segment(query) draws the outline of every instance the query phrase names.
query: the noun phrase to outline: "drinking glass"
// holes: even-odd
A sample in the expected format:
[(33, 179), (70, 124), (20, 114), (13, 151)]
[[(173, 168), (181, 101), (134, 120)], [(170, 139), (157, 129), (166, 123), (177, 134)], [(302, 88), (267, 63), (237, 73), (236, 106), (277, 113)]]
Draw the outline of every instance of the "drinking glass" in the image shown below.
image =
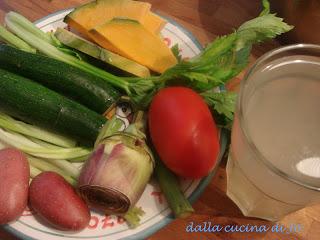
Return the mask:
[(256, 62), (247, 73), (241, 83), (235, 114), (235, 118), (232, 131), (231, 144), (227, 168), (227, 194), (237, 205), (245, 215), (275, 221), (287, 214), (311, 204), (320, 203), (320, 46), (309, 44), (297, 44), (280, 48), (267, 53)]

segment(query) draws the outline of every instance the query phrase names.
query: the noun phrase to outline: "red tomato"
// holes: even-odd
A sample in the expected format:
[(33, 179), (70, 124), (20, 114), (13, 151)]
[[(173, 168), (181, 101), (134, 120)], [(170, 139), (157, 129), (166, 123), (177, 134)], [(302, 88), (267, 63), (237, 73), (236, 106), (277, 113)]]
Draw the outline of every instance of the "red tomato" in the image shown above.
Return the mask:
[(206, 176), (212, 169), (216, 162), (219, 151), (219, 146), (218, 131), (214, 120), (208, 107), (200, 95), (188, 88), (182, 87), (169, 87), (159, 91), (153, 99), (149, 111), (149, 124), (151, 139), (161, 159), (168, 168), (180, 176), (191, 178), (198, 178)]

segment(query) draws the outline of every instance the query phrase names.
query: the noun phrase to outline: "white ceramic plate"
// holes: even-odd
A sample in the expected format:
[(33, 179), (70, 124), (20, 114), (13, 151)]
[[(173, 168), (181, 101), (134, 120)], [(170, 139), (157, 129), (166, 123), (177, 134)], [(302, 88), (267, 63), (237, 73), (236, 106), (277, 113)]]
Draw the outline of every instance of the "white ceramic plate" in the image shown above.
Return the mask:
[[(23, 239), (51, 240), (68, 239), (82, 239), (91, 240), (106, 239), (110, 240), (121, 239), (135, 239), (140, 240), (146, 238), (170, 222), (173, 218), (170, 209), (156, 182), (152, 180), (148, 185), (137, 205), (143, 208), (146, 214), (142, 217), (141, 224), (137, 229), (129, 229), (126, 223), (120, 218), (113, 216), (104, 216), (102, 213), (92, 212), (92, 217), (89, 226), (84, 230), (78, 233), (68, 233), (55, 230), (40, 223), (32, 212), (26, 210), (21, 218), (17, 221), (4, 227), (15, 235)], [(191, 33), (186, 30), (181, 26), (168, 18), (168, 23), (165, 27), (162, 32), (165, 41), (170, 47), (178, 43), (181, 50), (181, 53), (184, 58), (189, 58), (199, 54), (201, 50), (201, 46)], [(200, 180), (189, 180), (181, 179), (181, 186), (185, 194), (191, 202), (195, 201), (200, 195), (211, 179), (214, 174), (215, 170), (207, 177)], [(71, 11), (70, 9), (57, 12), (37, 21), (36, 25), (44, 31), (50, 31), (60, 27), (66, 26), (63, 22), (63, 17)], [(221, 145), (219, 163), (226, 147), (226, 135), (221, 131), (220, 138)]]

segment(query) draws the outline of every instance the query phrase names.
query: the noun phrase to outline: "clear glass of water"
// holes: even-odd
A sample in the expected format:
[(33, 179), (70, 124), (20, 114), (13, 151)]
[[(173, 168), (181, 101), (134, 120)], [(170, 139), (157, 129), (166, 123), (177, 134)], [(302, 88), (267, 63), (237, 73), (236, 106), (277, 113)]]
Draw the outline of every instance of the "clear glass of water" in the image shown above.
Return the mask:
[(248, 72), (242, 81), (238, 98), (234, 123), (232, 131), (231, 145), (227, 167), (227, 194), (238, 206), (246, 216), (257, 217), (273, 221), (278, 220), (289, 213), (315, 203), (320, 203), (320, 46), (308, 44), (297, 44), (276, 49), (262, 56)]

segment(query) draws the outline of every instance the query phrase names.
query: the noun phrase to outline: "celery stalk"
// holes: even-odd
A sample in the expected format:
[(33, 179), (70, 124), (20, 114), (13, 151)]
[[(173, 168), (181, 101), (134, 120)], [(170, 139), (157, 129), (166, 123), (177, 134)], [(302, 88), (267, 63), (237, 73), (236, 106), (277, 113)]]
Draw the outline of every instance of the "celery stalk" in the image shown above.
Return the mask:
[[(27, 43), (41, 52), (51, 57), (69, 64), (106, 81), (116, 87), (125, 91), (132, 101), (141, 108), (146, 108), (154, 95), (158, 90), (170, 84), (170, 80), (177, 80), (199, 92), (204, 92), (225, 83), (230, 79), (238, 74), (247, 66), (250, 53), (253, 44), (259, 43), (268, 40), (292, 29), (292, 27), (285, 23), (282, 18), (276, 17), (275, 14), (271, 14), (267, 0), (263, 0), (264, 9), (260, 16), (244, 23), (235, 31), (228, 35), (216, 38), (216, 40), (208, 45), (199, 55), (194, 57), (188, 61), (182, 61), (165, 71), (162, 75), (145, 78), (130, 78), (118, 77), (82, 61), (77, 58), (62, 51), (61, 47), (57, 47), (58, 41), (43, 33), (27, 19), (14, 12), (8, 13), (5, 18), (5, 22), (10, 30)], [(229, 108), (227, 110), (226, 114), (230, 114)], [(50, 41), (46, 38), (50, 37)]]
[(22, 40), (10, 32), (0, 25), (0, 40), (4, 42), (21, 50), (28, 51), (26, 52), (36, 53), (36, 49), (33, 48)]
[(74, 158), (70, 158), (66, 159), (70, 162), (75, 163), (82, 163), (86, 161), (90, 156), (90, 154), (86, 155), (80, 157)]
[(166, 167), (159, 158), (155, 152), (154, 153), (156, 160), (155, 175), (159, 183), (160, 187), (162, 191), (165, 196), (168, 203), (176, 218), (184, 218), (188, 216), (194, 212), (194, 210), (189, 202), (184, 195), (181, 190), (176, 176), (168, 169)]
[(50, 171), (55, 172), (65, 178), (66, 181), (75, 186), (77, 182), (77, 181), (64, 171), (58, 167), (44, 160), (29, 156), (27, 157), (30, 165), (42, 171)]
[(16, 120), (7, 115), (3, 113), (0, 113), (0, 127), (9, 130), (28, 136), (45, 141), (46, 142), (54, 144), (63, 147), (73, 147), (77, 144), (76, 143), (75, 141), (69, 138), (48, 131), (40, 128), (39, 127)]
[(51, 159), (65, 159), (81, 157), (90, 154), (91, 150), (82, 147), (64, 148), (60, 147), (50, 148), (42, 146), (34, 142), (22, 135), (18, 133), (14, 133), (9, 131), (6, 131), (0, 128), (0, 141), (2, 141), (8, 145), (15, 147), (26, 153), (36, 157)]
[(30, 165), (30, 177), (33, 178), (40, 174), (42, 171), (35, 167), (36, 166)]
[(149, 92), (154, 90), (155, 86), (154, 82), (147, 78), (133, 78), (129, 80), (119, 77), (113, 75), (105, 71), (64, 52), (60, 50), (56, 46), (56, 41), (51, 42), (44, 38), (42, 34), (40, 36), (39, 32), (40, 30), (28, 20), (17, 13), (13, 12), (6, 14), (5, 20), (6, 24), (10, 31), (11, 31), (27, 43), (42, 53), (48, 56), (56, 59), (71, 65), (100, 78), (103, 79), (114, 86), (119, 88), (126, 92), (128, 96), (132, 99), (136, 99), (136, 101), (142, 100), (143, 97)]
[(80, 174), (80, 169), (75, 166), (71, 163), (66, 160), (58, 160), (60, 161), (49, 159), (44, 160), (60, 168), (70, 175), (73, 178), (77, 180)]
[(56, 43), (53, 39), (52, 41), (51, 35), (47, 34), (36, 27), (33, 26), (35, 25), (23, 16), (19, 14), (13, 12), (9, 12), (11, 20), (15, 22), (19, 22), (20, 26), (25, 29), (28, 29), (29, 32), (41, 40), (53, 45), (56, 45)]

